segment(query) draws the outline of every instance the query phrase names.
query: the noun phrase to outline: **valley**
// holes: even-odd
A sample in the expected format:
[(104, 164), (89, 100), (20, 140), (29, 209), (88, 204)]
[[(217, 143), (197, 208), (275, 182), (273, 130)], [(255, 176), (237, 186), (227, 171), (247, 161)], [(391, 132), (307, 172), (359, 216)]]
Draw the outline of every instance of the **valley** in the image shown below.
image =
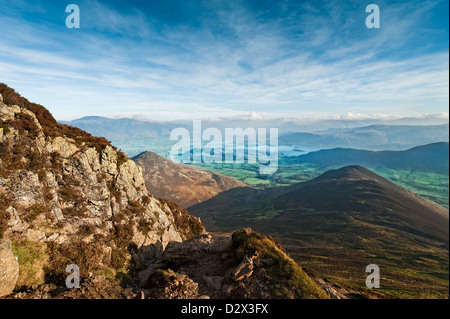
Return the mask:
[[(402, 209), (403, 203), (383, 213), (378, 208), (409, 200), (397, 198), (406, 194), (407, 198), (415, 200), (413, 193), (422, 197), (419, 201), (448, 215), (449, 199), (449, 145), (445, 125), (432, 127), (376, 127), (328, 130), (320, 134), (323, 141), (326, 136), (339, 132), (347, 142), (341, 146), (355, 146), (355, 148), (321, 148), (334, 144), (292, 143), (292, 133), (279, 138), (290, 143), (280, 145), (278, 171), (271, 175), (259, 175), (259, 165), (244, 163), (199, 163), (183, 165), (183, 169), (196, 168), (230, 177), (244, 184), (221, 192), (214, 196), (190, 206), (185, 204), (190, 214), (200, 218), (208, 231), (230, 234), (244, 227), (250, 227), (281, 242), (287, 253), (312, 276), (324, 278), (343, 287), (355, 296), (379, 298), (447, 298), (449, 277), (448, 260), (448, 219), (442, 222), (444, 236), (422, 237), (430, 231), (417, 229), (428, 217), (420, 217), (422, 222), (413, 221), (407, 226), (404, 219), (406, 212), (401, 218), (390, 216), (388, 212), (395, 212)], [(377, 199), (379, 192), (362, 194), (362, 198), (351, 196), (359, 189), (371, 189), (366, 184), (353, 189), (347, 189), (339, 196), (340, 187), (327, 190), (329, 183), (318, 188), (315, 195), (310, 188), (314, 180), (334, 170), (345, 168), (351, 165), (360, 165), (367, 168), (355, 169), (358, 173), (371, 175), (367, 179), (383, 180), (384, 187), (389, 184), (384, 204), (380, 198), (375, 211), (366, 205), (368, 201)], [(116, 140), (115, 145), (131, 154), (148, 150), (167, 158), (174, 142), (163, 136), (147, 138), (139, 138)], [(364, 267), (371, 262), (379, 265), (382, 270), (384, 282), (381, 289), (369, 292), (364, 284)], [(319, 200), (308, 207), (304, 201), (289, 207), (278, 206), (292, 189), (302, 190), (293, 197), (298, 199), (304, 192)], [(412, 131), (419, 129), (420, 141), (436, 142), (420, 146), (405, 142)], [(165, 185), (167, 196), (182, 196), (187, 188), (179, 179), (181, 188)], [(160, 158), (159, 162), (147, 167), (148, 172), (159, 171), (159, 176), (176, 176), (158, 168), (166, 159)], [(337, 209), (337, 204), (340, 200), (360, 206)], [(390, 194), (398, 185), (402, 190), (398, 196)], [(396, 139), (398, 144), (386, 145), (382, 141)], [(390, 147), (398, 150), (383, 151), (382, 146)], [(321, 202), (327, 202), (330, 206), (316, 207)], [(382, 139), (377, 129), (386, 130)], [(309, 141), (320, 138), (311, 134)], [(357, 148), (367, 144), (369, 150)], [(417, 211), (417, 203), (410, 206)], [(351, 134), (355, 134), (354, 139), (347, 139)], [(425, 198), (440, 205), (430, 204)], [(152, 181), (156, 181), (155, 177), (149, 177)]]
[[(51, 290), (56, 297), (97, 298), (105, 286), (112, 286), (111, 295), (135, 299), (139, 291), (144, 298), (200, 298), (206, 293), (210, 296), (242, 297), (321, 298), (448, 298), (449, 271), (448, 184), (448, 142), (439, 141), (402, 150), (377, 151), (352, 148), (314, 149), (311, 145), (306, 147), (283, 145), (277, 173), (260, 176), (258, 164), (176, 164), (167, 159), (171, 144), (167, 142), (167, 127), (162, 125), (152, 129), (152, 123), (137, 123), (153, 136), (150, 140), (136, 134), (111, 144), (106, 137), (96, 137), (79, 128), (57, 123), (44, 107), (30, 102), (2, 84), (1, 163), (0, 234), (7, 239), (2, 245), (20, 257), (20, 290), (16, 296), (47, 296), (39, 289), (49, 289), (47, 285), (61, 285), (63, 264), (71, 260), (83, 266), (84, 290), (67, 295)], [(365, 267), (369, 264), (377, 264), (382, 272), (382, 287), (371, 291), (365, 285)], [(198, 271), (198, 264), (210, 265), (211, 257), (219, 267), (207, 275)], [(184, 292), (176, 287), (180, 280), (189, 288)], [(250, 271), (243, 278), (238, 274), (243, 269)], [(29, 290), (33, 284), (40, 287), (37, 291)], [(136, 122), (120, 121), (132, 127)], [(174, 244), (177, 250), (175, 254), (169, 254)], [(267, 258), (278, 261), (263, 264)], [(220, 288), (215, 280), (220, 276)], [(213, 237), (205, 232), (220, 234)], [(31, 265), (23, 263), (30, 258)]]
[[(282, 243), (292, 258), (313, 273), (318, 273), (332, 281), (340, 284), (354, 294), (368, 293), (363, 282), (365, 265), (375, 263), (381, 267), (385, 281), (382, 289), (377, 290), (378, 297), (423, 298), (439, 298), (445, 296), (448, 286), (448, 210), (416, 195), (359, 166), (352, 166), (325, 173), (311, 181), (288, 187), (269, 190), (259, 190), (248, 188), (230, 190), (208, 201), (189, 208), (190, 213), (201, 218), (207, 229), (222, 231), (233, 231), (247, 225), (264, 234), (270, 234)], [(430, 292), (427, 287), (441, 287)]]

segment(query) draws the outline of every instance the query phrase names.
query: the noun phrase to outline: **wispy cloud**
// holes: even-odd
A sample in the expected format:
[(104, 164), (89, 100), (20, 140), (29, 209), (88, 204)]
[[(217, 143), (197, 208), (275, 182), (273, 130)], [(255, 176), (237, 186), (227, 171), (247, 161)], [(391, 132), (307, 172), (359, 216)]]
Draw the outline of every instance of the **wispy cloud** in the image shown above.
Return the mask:
[[(0, 80), (7, 83), (32, 100), (48, 106), (58, 119), (71, 119), (87, 115), (145, 114), (156, 119), (224, 116), (255, 111), (265, 117), (285, 116), (339, 116), (343, 114), (411, 114), (448, 112), (449, 97), (448, 28), (438, 27), (432, 16), (442, 2), (413, 1), (390, 4), (381, 2), (382, 28), (378, 30), (366, 30), (364, 6), (360, 1), (340, 2), (312, 1), (297, 5), (290, 1), (279, 2), (276, 7), (261, 1), (257, 7), (245, 1), (213, 2), (179, 2), (190, 15), (177, 21), (169, 21), (165, 12), (155, 12), (144, 5), (138, 7), (115, 1), (115, 6), (102, 1), (81, 1), (81, 27), (78, 31), (64, 28), (64, 7), (37, 2), (31, 10), (24, 3), (8, 6), (8, 17), (1, 15), (0, 28), (5, 34), (0, 41)], [(447, 49), (442, 49), (441, 41), (447, 35)], [(24, 19), (30, 15), (36, 19)]]

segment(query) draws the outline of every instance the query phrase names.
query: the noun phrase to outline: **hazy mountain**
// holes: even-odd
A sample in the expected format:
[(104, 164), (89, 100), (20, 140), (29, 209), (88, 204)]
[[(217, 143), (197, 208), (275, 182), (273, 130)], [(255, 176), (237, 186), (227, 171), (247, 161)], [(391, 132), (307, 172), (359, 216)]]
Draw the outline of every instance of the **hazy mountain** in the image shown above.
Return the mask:
[(111, 140), (132, 139), (138, 137), (155, 137), (170, 136), (170, 132), (175, 128), (183, 125), (176, 123), (177, 124), (166, 122), (153, 122), (127, 118), (113, 119), (105, 117), (95, 116), (90, 116), (70, 121), (62, 121), (62, 123), (77, 127), (85, 130), (95, 136), (101, 136)]
[(360, 165), (370, 167), (382, 166), (387, 168), (398, 169), (403, 169), (449, 174), (449, 142), (441, 142), (420, 146), (404, 151), (373, 151), (339, 148), (322, 150), (295, 157), (290, 157), (289, 162), (306, 163), (308, 162), (316, 164), (324, 168), (332, 166), (337, 166)]
[(449, 141), (449, 124), (428, 126), (422, 125), (375, 125), (356, 128), (344, 129), (329, 129), (324, 131), (312, 132), (300, 132), (287, 134), (280, 136), (279, 143), (301, 146), (311, 146), (319, 148), (328, 148), (345, 147), (374, 150), (403, 150), (413, 147), (432, 143)]
[(152, 152), (145, 152), (132, 158), (142, 169), (144, 178), (147, 188), (151, 193), (160, 198), (166, 198), (184, 208), (200, 203), (215, 196), (224, 191), (238, 187), (245, 187), (245, 184), (233, 178), (216, 173), (199, 169), (195, 167), (183, 164), (177, 164)]
[[(403, 142), (407, 139), (407, 135), (402, 135), (405, 130), (402, 126), (415, 126), (424, 126), (422, 132), (426, 132), (428, 126), (433, 126), (448, 125), (448, 119), (430, 116), (432, 117), (391, 119), (376, 118), (370, 119), (292, 119), (280, 118), (276, 119), (250, 118), (230, 118), (208, 119), (202, 120), (202, 130), (212, 126), (222, 131), (226, 128), (278, 128), (280, 135), (285, 134), (286, 143), (298, 143), (296, 135), (292, 136), (288, 133), (295, 133), (302, 134), (316, 132), (310, 138), (316, 137), (314, 141), (320, 147), (326, 140), (317, 139), (322, 135), (331, 136), (339, 133), (343, 138), (347, 135), (357, 134), (360, 138), (372, 132), (384, 131), (386, 127), (397, 127), (397, 129), (391, 128), (392, 134), (396, 134)], [(68, 124), (83, 129), (96, 136), (102, 136), (108, 139), (115, 140), (138, 137), (168, 137), (174, 128), (181, 127), (192, 129), (192, 120), (162, 121), (151, 121), (147, 119), (138, 119), (124, 118), (114, 119), (97, 116), (91, 116), (69, 121), (62, 121), (61, 123)], [(435, 132), (429, 131), (431, 140), (420, 144), (444, 141), (448, 141), (448, 135), (442, 135), (442, 129)], [(351, 145), (331, 145), (335, 146), (353, 146)], [(385, 138), (392, 137), (387, 134)], [(379, 145), (379, 140), (374, 144)], [(329, 141), (324, 144), (329, 146)], [(393, 141), (394, 145), (399, 141)], [(382, 144), (388, 145), (387, 141)]]

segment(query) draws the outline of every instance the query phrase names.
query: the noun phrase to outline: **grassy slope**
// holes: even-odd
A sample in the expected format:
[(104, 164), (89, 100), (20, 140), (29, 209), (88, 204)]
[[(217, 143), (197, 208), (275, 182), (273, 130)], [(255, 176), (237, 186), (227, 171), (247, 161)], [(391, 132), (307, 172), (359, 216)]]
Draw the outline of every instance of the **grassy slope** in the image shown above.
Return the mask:
[[(287, 159), (281, 158), (279, 164), (279, 170), (274, 174), (270, 176), (259, 175), (259, 166), (246, 164), (199, 164), (198, 167), (220, 173), (237, 179), (249, 185), (261, 188), (284, 186), (292, 185), (310, 180), (331, 169), (337, 169), (343, 166), (330, 166), (322, 168), (312, 163), (293, 163)], [(394, 183), (435, 202), (444, 207), (449, 208), (449, 174), (444, 174), (407, 170), (392, 169), (381, 167), (367, 167), (371, 170)]]
[[(448, 257), (448, 246), (432, 239), (425, 239), (419, 235), (412, 234), (398, 227), (390, 227), (396, 222), (392, 217), (375, 214), (368, 216), (364, 213), (326, 210), (321, 211), (309, 208), (276, 209), (275, 201), (276, 196), (269, 196), (253, 201), (245, 200), (253, 194), (246, 189), (241, 202), (235, 193), (230, 195), (234, 202), (225, 211), (207, 211), (212, 217), (216, 229), (230, 231), (249, 226), (260, 232), (273, 235), (283, 243), (292, 258), (303, 267), (310, 269), (339, 284), (356, 294), (393, 298), (447, 298), (449, 278)], [(369, 291), (365, 286), (365, 267), (372, 263), (379, 265), (382, 272), (382, 289)], [(223, 207), (218, 205), (219, 210)]]

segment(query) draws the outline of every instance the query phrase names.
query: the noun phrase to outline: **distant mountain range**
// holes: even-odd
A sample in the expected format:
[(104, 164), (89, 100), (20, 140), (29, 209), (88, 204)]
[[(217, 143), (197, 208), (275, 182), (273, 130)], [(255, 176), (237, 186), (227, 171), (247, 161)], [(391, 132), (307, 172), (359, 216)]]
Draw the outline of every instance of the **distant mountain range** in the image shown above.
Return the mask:
[[(437, 120), (433, 118), (422, 118), (424, 119), (370, 120), (352, 120), (348, 119), (320, 120), (294, 120), (278, 119), (256, 120), (234, 119), (202, 120), (202, 128), (214, 127), (222, 131), (226, 128), (279, 128), (279, 144), (308, 147), (312, 147), (317, 149), (326, 148), (344, 147), (374, 150), (402, 150), (416, 146), (438, 142), (449, 142), (449, 124), (432, 125), (432, 123), (443, 123), (443, 119)], [(186, 120), (170, 121), (166, 122), (152, 121), (125, 118), (117, 119), (96, 116), (92, 116), (70, 121), (63, 121), (62, 123), (80, 128), (96, 136), (102, 136), (114, 142), (128, 140), (135, 142), (139, 139), (144, 140), (148, 138), (161, 138), (168, 139), (172, 130), (178, 126), (192, 130), (192, 121)], [(140, 152), (148, 150), (143, 148)]]
[(150, 152), (145, 152), (132, 158), (142, 169), (145, 182), (147, 188), (151, 193), (157, 197), (167, 199), (177, 204), (182, 208), (186, 208), (193, 205), (207, 200), (215, 196), (224, 191), (234, 188), (248, 186), (243, 183), (233, 178), (187, 165), (181, 164), (177, 164), (154, 153)]
[(111, 140), (132, 139), (138, 137), (154, 137), (170, 136), (170, 132), (175, 128), (181, 125), (176, 123), (143, 121), (134, 119), (126, 118), (114, 119), (97, 116), (90, 116), (70, 121), (61, 121), (61, 123), (77, 127), (86, 131), (95, 136), (101, 136)]
[(279, 140), (279, 144), (287, 144), (297, 146), (312, 146), (318, 148), (330, 148), (343, 147), (374, 150), (404, 150), (413, 147), (438, 142), (449, 142), (449, 124), (442, 125), (376, 125), (354, 128), (340, 128), (314, 132), (299, 132), (282, 135)]
[(362, 165), (362, 166), (371, 167), (381, 166), (393, 169), (404, 169), (445, 174), (449, 173), (449, 142), (441, 142), (415, 147), (411, 149), (403, 151), (372, 151), (342, 148), (337, 148), (317, 151), (295, 157), (290, 157), (289, 162), (304, 163), (313, 163), (323, 168), (335, 166)]

